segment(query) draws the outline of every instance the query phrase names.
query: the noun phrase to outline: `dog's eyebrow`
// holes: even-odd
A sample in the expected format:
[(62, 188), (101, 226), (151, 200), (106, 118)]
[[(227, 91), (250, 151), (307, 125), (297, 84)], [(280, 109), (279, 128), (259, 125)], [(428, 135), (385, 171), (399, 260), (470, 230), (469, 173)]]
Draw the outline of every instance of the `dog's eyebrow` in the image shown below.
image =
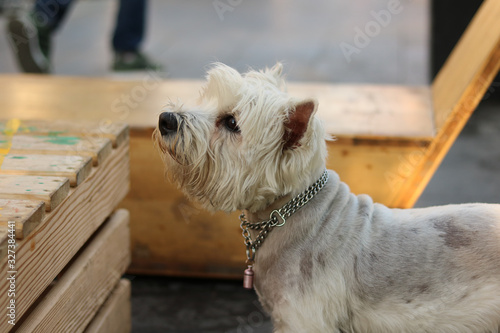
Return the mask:
[(240, 115), (241, 111), (232, 107), (230, 108), (225, 108), (224, 110), (220, 110), (218, 113), (217, 120), (218, 121), (221, 119), (223, 119), (228, 116), (234, 116), (238, 117)]

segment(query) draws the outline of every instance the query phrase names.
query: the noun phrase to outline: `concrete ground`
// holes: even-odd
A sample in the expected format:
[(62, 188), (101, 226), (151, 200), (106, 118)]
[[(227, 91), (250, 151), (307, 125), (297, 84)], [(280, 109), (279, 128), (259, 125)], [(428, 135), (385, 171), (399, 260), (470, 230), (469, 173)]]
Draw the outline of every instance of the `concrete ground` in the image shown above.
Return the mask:
[[(429, 26), (428, 0), (401, 0), (397, 9), (389, 6), (395, 1), (377, 0), (343, 1), (339, 0), (300, 1), (261, 0), (168, 1), (151, 0), (149, 9), (148, 36), (143, 49), (166, 68), (165, 76), (171, 78), (201, 78), (208, 63), (222, 61), (241, 70), (271, 66), (277, 61), (284, 61), (289, 80), (336, 82), (386, 83), (420, 85), (428, 83)], [(163, 277), (129, 276), (132, 282), (133, 333), (173, 332), (177, 333), (272, 332), (269, 319), (259, 306), (254, 293), (243, 290), (239, 281), (195, 280)], [(417, 206), (480, 201), (485, 202), (500, 202), (500, 105), (489, 96), (500, 88), (500, 84), (495, 83), (479, 108), (474, 114), (418, 202)], [(109, 66), (112, 57), (109, 42), (113, 26), (116, 1), (102, 0), (82, 0), (77, 2), (66, 22), (55, 37), (54, 72), (58, 75), (110, 76)], [(0, 73), (12, 73), (18, 71), (5, 36), (5, 18), (0, 17)], [(363, 38), (361, 31), (368, 31), (368, 38)]]

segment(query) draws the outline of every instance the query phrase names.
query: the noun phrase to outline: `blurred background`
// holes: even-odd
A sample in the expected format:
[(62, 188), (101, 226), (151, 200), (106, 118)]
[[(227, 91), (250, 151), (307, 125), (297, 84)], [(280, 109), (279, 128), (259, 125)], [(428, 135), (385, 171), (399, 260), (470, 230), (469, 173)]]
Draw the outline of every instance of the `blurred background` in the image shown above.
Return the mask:
[[(162, 66), (161, 75), (166, 78), (202, 78), (208, 65), (217, 60), (241, 70), (271, 66), (277, 61), (283, 61), (288, 80), (339, 83), (370, 83), (428, 85), (482, 1), (380, 0), (361, 0), (353, 1), (331, 0), (302, 1), (294, 0), (149, 0), (147, 10), (147, 30), (142, 49), (153, 61)], [(269, 319), (259, 306), (254, 293), (243, 290), (239, 281), (194, 280), (163, 277), (129, 276), (132, 282), (133, 332), (272, 332)], [(500, 80), (496, 79), (418, 202), (417, 206), (467, 202), (500, 202), (500, 113), (498, 100)], [(118, 73), (110, 69), (113, 58), (111, 43), (118, 1), (110, 0), (78, 0), (54, 35), (52, 59), (53, 75), (141, 78), (142, 72)], [(0, 15), (0, 73), (18, 73), (19, 69), (6, 36), (6, 17)], [(368, 39), (361, 37), (359, 31), (364, 30), (380, 11), (385, 10), (396, 1), (398, 9)]]
[[(402, 1), (400, 13), (391, 16), (386, 27), (348, 62), (339, 45), (344, 42), (353, 45), (357, 27), (364, 29), (367, 22), (373, 20), (372, 11), (387, 10), (388, 0), (339, 1), (321, 0), (311, 2), (275, 0), (271, 1), (221, 0), (207, 0), (175, 1), (148, 0), (146, 37), (143, 47), (144, 51), (162, 65), (170, 78), (202, 78), (207, 65), (215, 61), (220, 61), (241, 70), (271, 66), (277, 61), (284, 61), (289, 79), (313, 81), (424, 84), (428, 82), (429, 54), (429, 0)], [(112, 60), (111, 41), (119, 0), (76, 0), (54, 35), (54, 50), (52, 60), (55, 75), (110, 76), (110, 64)], [(7, 40), (3, 36), (0, 40), (0, 72), (14, 72), (18, 70)], [(5, 23), (0, 25), (0, 34), (5, 36)]]

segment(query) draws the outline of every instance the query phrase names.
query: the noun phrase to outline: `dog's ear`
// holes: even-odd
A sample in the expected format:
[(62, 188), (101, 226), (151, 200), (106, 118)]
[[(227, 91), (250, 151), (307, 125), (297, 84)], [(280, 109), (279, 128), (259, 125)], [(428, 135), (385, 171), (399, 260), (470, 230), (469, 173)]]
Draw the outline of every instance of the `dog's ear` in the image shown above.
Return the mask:
[(283, 70), (283, 64), (279, 62), (277, 62), (269, 71), (272, 73), (275, 78), (279, 79), (281, 77)]
[(206, 78), (207, 82), (202, 89), (199, 102), (203, 100), (209, 101), (215, 99), (218, 103), (219, 108), (225, 107), (233, 102), (238, 90), (242, 83), (243, 79), (238, 71), (222, 63), (214, 63), (211, 68), (207, 73)]
[(300, 146), (299, 142), (302, 138), (307, 130), (311, 119), (317, 108), (317, 103), (314, 99), (309, 99), (296, 103), (290, 111), (288, 115), (288, 118), (285, 122), (284, 145), (284, 149), (294, 149)]

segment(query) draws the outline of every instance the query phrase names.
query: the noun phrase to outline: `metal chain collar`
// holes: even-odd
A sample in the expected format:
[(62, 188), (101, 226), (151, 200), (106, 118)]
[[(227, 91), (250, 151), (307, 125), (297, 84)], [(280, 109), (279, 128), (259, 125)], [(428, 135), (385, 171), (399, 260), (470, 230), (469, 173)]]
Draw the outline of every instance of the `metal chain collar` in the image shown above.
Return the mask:
[[(241, 222), (240, 226), (243, 231), (242, 233), (246, 247), (247, 260), (247, 264), (252, 264), (254, 260), (256, 252), (260, 247), (270, 231), (275, 227), (281, 227), (286, 223), (286, 219), (288, 218), (311, 200), (324, 186), (327, 182), (329, 177), (327, 171), (325, 170), (321, 177), (313, 184), (303, 192), (298, 195), (287, 203), (281, 208), (277, 210), (273, 210), (270, 214), (270, 220), (253, 223), (248, 222), (244, 213), (239, 216)], [(254, 240), (252, 240), (249, 229), (260, 230), (260, 232)]]

